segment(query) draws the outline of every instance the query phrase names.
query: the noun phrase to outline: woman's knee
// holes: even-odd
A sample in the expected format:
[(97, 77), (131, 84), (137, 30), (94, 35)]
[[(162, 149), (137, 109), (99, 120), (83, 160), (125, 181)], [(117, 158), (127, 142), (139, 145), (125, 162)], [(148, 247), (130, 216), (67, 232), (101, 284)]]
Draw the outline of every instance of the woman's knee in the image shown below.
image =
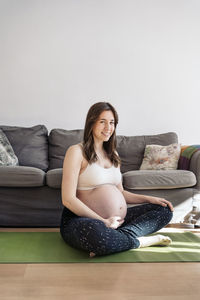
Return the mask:
[(109, 230), (102, 221), (98, 220), (92, 220), (87, 222), (84, 226), (84, 229), (82, 229), (83, 238), (81, 244), (83, 249), (89, 251), (89, 252), (93, 252), (97, 255), (104, 255), (109, 253), (110, 251), (110, 232)]
[(118, 233), (113, 229), (106, 227), (106, 226), (103, 221), (97, 220), (93, 220), (87, 224), (88, 228), (87, 238), (87, 242), (89, 242), (90, 247), (89, 252), (93, 252), (97, 255), (104, 255), (109, 254), (116, 251), (113, 251), (113, 247), (116, 248), (116, 246), (114, 247), (113, 243), (115, 242), (116, 236)]
[(173, 216), (173, 213), (169, 207), (170, 206), (164, 206), (166, 207), (160, 206), (160, 211), (161, 211), (164, 218), (166, 222), (167, 225), (171, 220)]
[(60, 232), (65, 241), (69, 243), (70, 242), (76, 241), (84, 239), (84, 240), (88, 240), (96, 242), (96, 241), (105, 230), (106, 226), (105, 225), (102, 221), (94, 219), (86, 218), (76, 218), (78, 219), (73, 219), (66, 224), (65, 226), (61, 226), (60, 228)]

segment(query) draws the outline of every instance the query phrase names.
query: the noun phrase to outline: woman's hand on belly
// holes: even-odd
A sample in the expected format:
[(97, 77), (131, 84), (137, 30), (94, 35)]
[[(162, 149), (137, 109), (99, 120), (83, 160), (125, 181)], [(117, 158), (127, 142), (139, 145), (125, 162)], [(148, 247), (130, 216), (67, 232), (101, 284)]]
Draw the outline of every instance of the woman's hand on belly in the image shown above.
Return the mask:
[(124, 220), (120, 218), (122, 217), (119, 216), (115, 216), (111, 217), (107, 219), (106, 218), (104, 222), (107, 227), (114, 229), (116, 229), (123, 224)]

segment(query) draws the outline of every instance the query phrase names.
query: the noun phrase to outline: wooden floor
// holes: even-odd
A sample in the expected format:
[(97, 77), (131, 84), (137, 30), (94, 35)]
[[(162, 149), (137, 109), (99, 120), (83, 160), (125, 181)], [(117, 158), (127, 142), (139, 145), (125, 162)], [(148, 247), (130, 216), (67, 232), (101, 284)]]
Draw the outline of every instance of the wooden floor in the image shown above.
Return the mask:
[[(195, 300), (200, 299), (200, 286), (199, 282), (200, 276), (200, 263), (125, 263), (77, 264), (0, 264), (0, 300), (28, 300), (32, 299), (36, 300), (56, 300), (65, 299), (69, 300), (73, 299), (92, 300), (100, 299), (123, 300), (127, 299), (134, 300), (186, 300), (190, 299)], [(17, 231), (57, 231), (57, 229), (14, 229)], [(171, 231), (186, 231), (183, 229), (176, 229), (170, 228)], [(5, 231), (15, 231), (12, 229), (2, 229), (1, 227), (0, 232)], [(200, 235), (200, 230), (194, 230), (195, 234)]]

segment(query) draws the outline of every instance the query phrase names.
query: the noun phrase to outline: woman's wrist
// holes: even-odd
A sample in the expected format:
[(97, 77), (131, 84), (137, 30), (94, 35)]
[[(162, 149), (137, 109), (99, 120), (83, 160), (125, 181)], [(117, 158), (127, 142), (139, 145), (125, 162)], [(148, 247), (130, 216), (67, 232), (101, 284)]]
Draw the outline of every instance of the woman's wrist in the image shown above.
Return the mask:
[(107, 226), (108, 224), (108, 220), (106, 219), (104, 219), (102, 218), (103, 223)]
[(99, 215), (96, 216), (99, 216), (95, 219), (97, 219), (105, 223), (106, 223), (107, 219), (105, 219)]
[(145, 202), (149, 203), (150, 201), (150, 196), (146, 195), (144, 195), (144, 198)]
[(138, 199), (138, 203), (149, 203), (150, 201), (150, 196), (146, 195), (143, 195), (137, 194)]

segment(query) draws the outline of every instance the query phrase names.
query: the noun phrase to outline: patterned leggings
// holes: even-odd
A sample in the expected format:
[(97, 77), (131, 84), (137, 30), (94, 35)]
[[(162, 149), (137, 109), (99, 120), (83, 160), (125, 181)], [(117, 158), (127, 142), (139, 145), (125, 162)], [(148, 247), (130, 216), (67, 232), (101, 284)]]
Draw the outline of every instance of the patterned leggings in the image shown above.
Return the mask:
[(97, 255), (105, 255), (139, 247), (139, 240), (136, 238), (156, 232), (169, 223), (172, 217), (172, 213), (168, 207), (152, 204), (144, 204), (128, 208), (124, 223), (118, 229), (113, 229), (106, 227), (102, 221), (95, 219), (78, 216), (65, 207), (62, 214), (60, 232), (62, 237), (66, 243), (75, 248), (81, 249), (89, 252), (93, 252)]

